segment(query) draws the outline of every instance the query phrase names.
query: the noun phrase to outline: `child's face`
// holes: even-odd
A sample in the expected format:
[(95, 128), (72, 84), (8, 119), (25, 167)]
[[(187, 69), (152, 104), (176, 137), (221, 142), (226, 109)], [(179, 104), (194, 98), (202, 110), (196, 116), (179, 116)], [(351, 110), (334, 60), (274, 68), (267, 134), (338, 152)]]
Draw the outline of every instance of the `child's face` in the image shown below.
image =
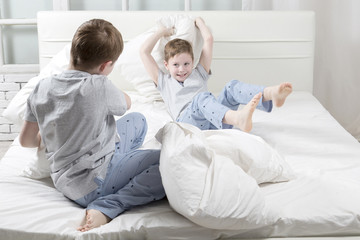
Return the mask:
[(193, 61), (190, 54), (186, 53), (180, 53), (169, 59), (168, 62), (164, 62), (166, 68), (169, 72), (171, 76), (175, 79), (180, 82), (184, 82), (191, 73), (192, 71), (193, 65)]

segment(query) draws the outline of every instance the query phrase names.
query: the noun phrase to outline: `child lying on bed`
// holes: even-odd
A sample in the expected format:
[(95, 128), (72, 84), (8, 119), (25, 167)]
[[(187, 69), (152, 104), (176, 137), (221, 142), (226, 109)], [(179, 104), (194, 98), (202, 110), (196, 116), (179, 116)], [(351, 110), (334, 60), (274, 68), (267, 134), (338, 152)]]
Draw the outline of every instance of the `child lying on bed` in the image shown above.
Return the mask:
[[(267, 87), (252, 85), (233, 80), (226, 85), (217, 99), (207, 90), (207, 81), (211, 73), (210, 68), (212, 59), (213, 43), (213, 38), (211, 32), (205, 24), (202, 18), (196, 18), (195, 24), (199, 29), (204, 40), (204, 43), (198, 65), (193, 70), (194, 58), (192, 47), (188, 41), (180, 39), (175, 39), (168, 42), (164, 48), (165, 58), (164, 63), (166, 68), (170, 74), (163, 73), (152, 56), (151, 53), (155, 45), (160, 38), (173, 35), (174, 29), (161, 26), (142, 46), (140, 52), (141, 58), (147, 71), (160, 92), (163, 99), (166, 104), (173, 119), (179, 122), (184, 122), (192, 124), (203, 130), (210, 129), (218, 129), (231, 128), (235, 126), (248, 133), (252, 128), (252, 114), (256, 108), (269, 112), (272, 110), (273, 103), (278, 107), (282, 106), (287, 97), (292, 91), (292, 85), (289, 83), (283, 83), (279, 85)], [(244, 108), (238, 110), (239, 104), (246, 104)]]
[(109, 22), (99, 19), (94, 19), (84, 23), (79, 27), (72, 40), (70, 65), (68, 70), (40, 81), (28, 99), (25, 120), (19, 139), (22, 146), (27, 147), (39, 147), (41, 140), (46, 148), (47, 157), (50, 163), (52, 179), (56, 188), (66, 196), (80, 205), (87, 208), (85, 222), (78, 230), (86, 231), (104, 224), (108, 222), (127, 209), (161, 199), (165, 196), (159, 171), (159, 150), (136, 150), (142, 145), (147, 129), (146, 118), (139, 113), (130, 113), (115, 121), (114, 115), (123, 115), (131, 105), (130, 97), (116, 88), (107, 77), (123, 49), (123, 42), (120, 32)]

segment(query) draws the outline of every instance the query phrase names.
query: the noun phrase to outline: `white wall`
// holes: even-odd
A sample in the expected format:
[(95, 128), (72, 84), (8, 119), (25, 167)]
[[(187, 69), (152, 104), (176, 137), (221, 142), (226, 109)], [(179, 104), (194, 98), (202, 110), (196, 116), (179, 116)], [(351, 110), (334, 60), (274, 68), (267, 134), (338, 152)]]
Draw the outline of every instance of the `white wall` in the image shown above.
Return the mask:
[(360, 103), (358, 103), (358, 97), (360, 89), (360, 0), (243, 0), (243, 8), (246, 10), (311, 10), (316, 12), (316, 38), (315, 55), (314, 78), (314, 94), (324, 106), (342, 125), (347, 130), (356, 138), (360, 141)]
[(317, 34), (315, 64), (315, 71), (314, 94), (338, 121), (354, 136), (360, 141), (360, 103), (358, 103), (358, 99), (360, 88), (360, 1), (356, 0), (327, 0), (325, 5), (322, 1), (313, 1), (308, 0), (303, 2), (300, 7), (307, 9), (311, 8), (315, 10), (317, 14)]

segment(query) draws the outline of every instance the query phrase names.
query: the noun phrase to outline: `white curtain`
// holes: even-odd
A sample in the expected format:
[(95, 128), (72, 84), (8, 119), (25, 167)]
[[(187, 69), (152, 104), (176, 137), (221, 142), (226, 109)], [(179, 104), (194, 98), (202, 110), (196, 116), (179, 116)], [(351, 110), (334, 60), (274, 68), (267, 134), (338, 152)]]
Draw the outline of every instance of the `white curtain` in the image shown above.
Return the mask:
[(315, 12), (316, 16), (316, 34), (315, 55), (314, 78), (314, 94), (324, 106), (347, 131), (360, 141), (360, 104), (359, 100), (360, 90), (360, 0), (242, 0), (242, 10), (310, 10)]

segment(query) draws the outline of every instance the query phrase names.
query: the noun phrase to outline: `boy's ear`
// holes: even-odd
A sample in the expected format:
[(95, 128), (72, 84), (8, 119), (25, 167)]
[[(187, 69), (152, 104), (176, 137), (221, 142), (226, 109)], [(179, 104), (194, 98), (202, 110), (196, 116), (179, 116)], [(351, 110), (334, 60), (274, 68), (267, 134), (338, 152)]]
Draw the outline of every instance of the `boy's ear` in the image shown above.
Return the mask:
[(99, 67), (100, 72), (103, 72), (108, 66), (109, 68), (112, 63), (112, 61), (108, 61), (100, 65), (100, 69)]
[(164, 65), (167, 70), (170, 70), (168, 68), (168, 64), (164, 59)]

